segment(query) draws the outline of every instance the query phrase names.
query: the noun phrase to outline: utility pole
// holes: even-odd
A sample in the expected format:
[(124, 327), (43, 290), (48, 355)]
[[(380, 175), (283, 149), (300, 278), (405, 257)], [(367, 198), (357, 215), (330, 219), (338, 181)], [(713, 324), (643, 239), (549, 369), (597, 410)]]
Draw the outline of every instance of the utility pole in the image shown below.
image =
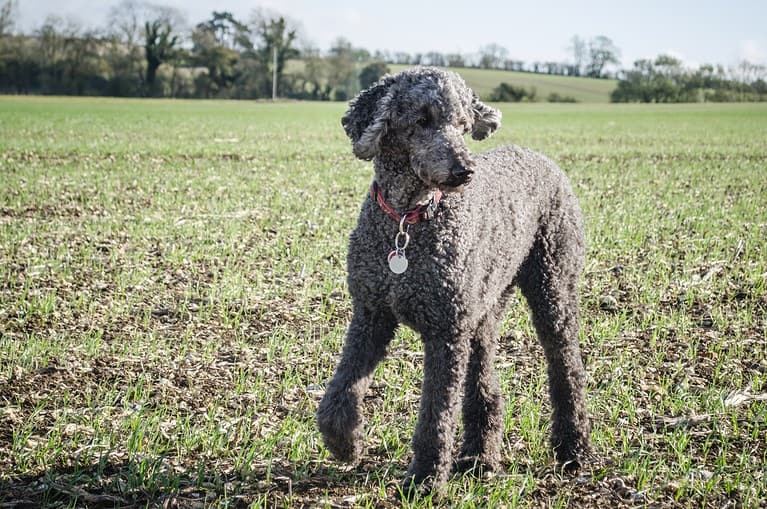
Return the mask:
[(272, 100), (275, 101), (277, 97), (277, 58), (278, 56), (276, 43), (273, 49), (273, 75)]

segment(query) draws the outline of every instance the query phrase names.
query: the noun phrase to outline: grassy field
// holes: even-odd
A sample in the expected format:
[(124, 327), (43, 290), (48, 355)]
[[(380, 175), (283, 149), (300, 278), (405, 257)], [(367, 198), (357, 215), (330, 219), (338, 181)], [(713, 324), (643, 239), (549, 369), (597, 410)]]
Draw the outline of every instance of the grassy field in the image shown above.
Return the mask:
[[(418, 338), (404, 328), (398, 334), (366, 400), (368, 450), (359, 466), (337, 464), (322, 446), (312, 415), (340, 348), (351, 309), (345, 283), (345, 242), (371, 178), (370, 164), (355, 160), (338, 122), (344, 105), (0, 97), (0, 507), (300, 507), (391, 507), (410, 456), (409, 440), (416, 416), (422, 357)], [(422, 498), (407, 506), (494, 507), (564, 506), (755, 507), (767, 502), (767, 105), (674, 106), (502, 104), (505, 124), (496, 136), (472, 149), (515, 143), (540, 149), (559, 162), (571, 178), (587, 219), (588, 261), (582, 284), (582, 338), (597, 459), (575, 478), (558, 472), (546, 443), (549, 415), (544, 362), (522, 300), (515, 300), (504, 323), (498, 365), (507, 401), (504, 471), (487, 479), (453, 478), (442, 499)]]
[[(549, 95), (553, 93), (574, 98), (577, 102), (590, 103), (608, 103), (610, 94), (617, 87), (617, 80), (611, 79), (599, 79), (551, 75), (521, 72), (468, 68), (452, 69), (462, 75), (467, 83), (471, 87), (482, 97), (487, 97), (500, 83), (504, 82), (527, 89), (535, 89), (537, 93), (537, 100), (544, 103)], [(398, 72), (410, 66), (404, 65), (390, 65), (391, 72)]]

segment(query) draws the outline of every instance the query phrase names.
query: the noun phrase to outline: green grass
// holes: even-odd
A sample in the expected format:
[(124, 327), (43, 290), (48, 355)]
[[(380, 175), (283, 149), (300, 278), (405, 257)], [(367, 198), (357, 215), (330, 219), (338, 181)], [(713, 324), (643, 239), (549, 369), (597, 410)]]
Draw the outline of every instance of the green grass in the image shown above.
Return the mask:
[[(527, 89), (535, 89), (537, 93), (537, 100), (545, 102), (550, 93), (554, 93), (575, 98), (577, 102), (588, 103), (608, 103), (610, 94), (617, 87), (617, 80), (611, 79), (595, 79), (591, 78), (562, 76), (522, 72), (469, 68), (452, 68), (451, 70), (460, 74), (465, 80), (481, 97), (487, 97), (500, 83), (504, 82)], [(390, 65), (391, 72), (398, 72), (411, 66), (401, 65)]]
[[(347, 237), (371, 178), (370, 164), (354, 159), (339, 123), (345, 105), (0, 97), (0, 502), (30, 506), (371, 506), (395, 506), (395, 486), (407, 467), (417, 407), (422, 355), (417, 336), (403, 328), (380, 367), (366, 402), (368, 448), (359, 466), (334, 463), (323, 446), (312, 419), (322, 387), (332, 372), (350, 313), (344, 266)], [(570, 176), (586, 217), (589, 261), (581, 284), (584, 350), (597, 460), (576, 479), (559, 473), (546, 443), (549, 414), (544, 363), (522, 300), (515, 300), (504, 323), (498, 366), (507, 401), (504, 471), (489, 479), (454, 478), (442, 499), (416, 500), (411, 507), (660, 505), (675, 507), (764, 506), (767, 417), (767, 107), (760, 105), (682, 105), (676, 106), (503, 104), (504, 126), (491, 140), (470, 144), (474, 151), (508, 142), (535, 147), (557, 160)]]

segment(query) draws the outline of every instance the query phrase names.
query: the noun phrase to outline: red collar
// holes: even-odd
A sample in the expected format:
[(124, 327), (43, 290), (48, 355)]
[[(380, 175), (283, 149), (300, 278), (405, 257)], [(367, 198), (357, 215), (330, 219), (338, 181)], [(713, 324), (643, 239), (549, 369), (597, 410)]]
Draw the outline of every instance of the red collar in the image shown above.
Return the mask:
[(406, 211), (401, 214), (397, 213), (385, 200), (379, 185), (374, 180), (371, 185), (370, 192), (371, 198), (375, 200), (381, 209), (381, 210), (398, 223), (404, 218), (404, 223), (408, 225), (414, 224), (421, 221), (430, 220), (435, 216), (438, 205), (442, 197), (442, 193), (438, 188), (433, 196), (426, 204), (420, 205), (413, 209)]

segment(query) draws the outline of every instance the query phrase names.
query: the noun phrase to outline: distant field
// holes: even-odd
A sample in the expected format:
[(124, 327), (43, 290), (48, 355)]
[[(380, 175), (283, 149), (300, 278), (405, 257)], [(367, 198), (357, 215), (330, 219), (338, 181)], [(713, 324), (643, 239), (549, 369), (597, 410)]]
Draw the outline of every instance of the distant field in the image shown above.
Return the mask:
[[(557, 93), (562, 96), (574, 97), (578, 102), (589, 103), (608, 103), (610, 93), (617, 87), (617, 81), (613, 79), (596, 79), (495, 70), (464, 68), (449, 69), (460, 74), (472, 88), (476, 90), (482, 97), (487, 97), (489, 93), (501, 83), (506, 82), (518, 87), (523, 87), (527, 89), (536, 88), (538, 101), (545, 102), (550, 93)], [(391, 72), (398, 72), (408, 67), (403, 65), (390, 65)]]
[[(351, 309), (344, 276), (347, 237), (371, 180), (371, 164), (354, 159), (339, 123), (344, 104), (0, 97), (0, 507), (396, 507), (395, 489), (410, 460), (410, 436), (416, 418), (422, 358), (418, 337), (405, 328), (398, 333), (366, 399), (367, 449), (360, 465), (339, 465), (327, 455), (313, 421), (319, 396), (334, 367)], [(549, 418), (544, 360), (522, 300), (515, 300), (503, 325), (498, 367), (507, 405), (503, 471), (488, 479), (454, 478), (441, 501), (420, 498), (405, 507), (763, 507), (767, 505), (767, 190), (767, 105), (717, 105), (503, 104), (504, 127), (485, 143), (470, 142), (474, 151), (512, 142), (545, 151), (568, 172), (586, 217), (588, 260), (581, 288), (584, 351), (596, 458), (577, 478), (558, 472), (546, 441)]]

